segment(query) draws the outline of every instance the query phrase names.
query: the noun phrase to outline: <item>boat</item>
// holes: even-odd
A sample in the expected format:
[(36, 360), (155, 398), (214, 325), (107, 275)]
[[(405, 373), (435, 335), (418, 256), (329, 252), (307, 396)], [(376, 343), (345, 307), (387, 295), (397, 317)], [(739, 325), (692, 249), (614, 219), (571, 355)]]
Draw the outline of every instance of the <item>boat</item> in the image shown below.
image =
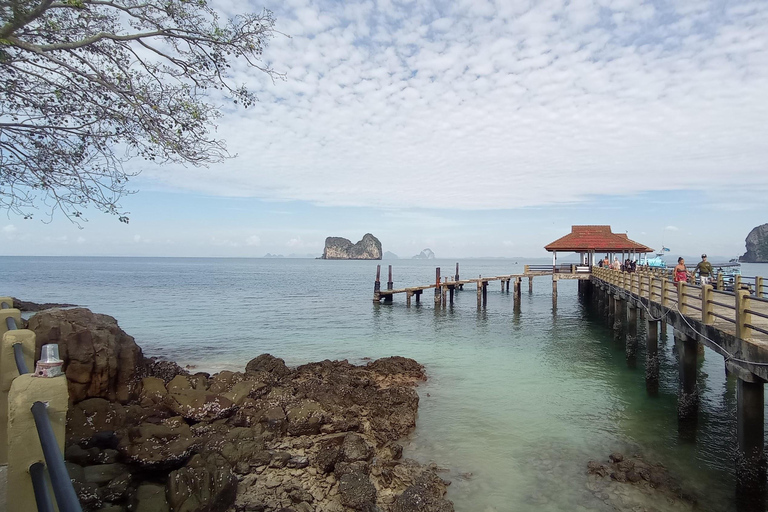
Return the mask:
[(664, 258), (664, 253), (670, 251), (670, 249), (663, 246), (662, 247), (661, 251), (655, 253), (655, 256), (650, 258), (645, 254), (643, 254), (638, 262), (638, 265), (651, 268), (662, 269), (667, 269), (667, 264)]

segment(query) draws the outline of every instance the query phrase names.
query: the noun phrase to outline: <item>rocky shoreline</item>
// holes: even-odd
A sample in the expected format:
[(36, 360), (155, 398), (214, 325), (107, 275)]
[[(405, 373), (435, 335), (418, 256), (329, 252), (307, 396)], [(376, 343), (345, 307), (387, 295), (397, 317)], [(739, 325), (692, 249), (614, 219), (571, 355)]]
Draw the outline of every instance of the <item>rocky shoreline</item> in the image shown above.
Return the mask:
[(455, 509), (445, 497), (447, 483), (438, 476), (437, 468), (402, 458), (402, 446), (397, 441), (414, 431), (419, 399), (414, 387), (426, 379), (423, 367), (414, 360), (395, 356), (357, 366), (344, 361), (324, 361), (290, 368), (280, 359), (265, 353), (251, 360), (241, 372), (191, 373), (171, 362), (145, 358), (133, 338), (120, 329), (114, 318), (79, 308), (64, 310), (54, 309), (35, 314), (27, 324), (37, 335), (37, 356), (43, 344), (58, 342), (72, 402), (67, 423), (65, 459), (84, 509), (114, 512), (207, 511), (449, 512)]

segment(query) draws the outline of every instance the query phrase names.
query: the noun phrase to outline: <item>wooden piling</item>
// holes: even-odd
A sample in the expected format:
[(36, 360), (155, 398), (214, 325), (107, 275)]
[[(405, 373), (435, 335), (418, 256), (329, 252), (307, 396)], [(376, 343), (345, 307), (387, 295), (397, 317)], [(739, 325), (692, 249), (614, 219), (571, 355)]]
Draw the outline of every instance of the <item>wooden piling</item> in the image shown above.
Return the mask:
[(440, 304), (441, 300), (441, 282), (440, 267), (436, 267), (436, 278), (435, 297), (434, 302), (435, 300), (435, 304)]
[(451, 286), (449, 289), (449, 295), (450, 305), (453, 305), (454, 301), (454, 296), (455, 286)]
[[(393, 270), (392, 265), (388, 265), (388, 275), (387, 290), (394, 290), (393, 283)], [(388, 294), (384, 299), (384, 303), (392, 303), (393, 299), (393, 294)]]
[(407, 307), (410, 307), (411, 305), (411, 298), (414, 292), (408, 291), (406, 293), (406, 303)]
[(482, 281), (478, 280), (477, 283), (477, 307), (480, 308), (482, 304)]
[(374, 295), (373, 299), (375, 303), (380, 301), (380, 275), (381, 265), (377, 265), (376, 277), (374, 285)]
[(532, 293), (533, 291), (533, 276), (529, 276), (528, 279), (529, 289), (529, 293)]

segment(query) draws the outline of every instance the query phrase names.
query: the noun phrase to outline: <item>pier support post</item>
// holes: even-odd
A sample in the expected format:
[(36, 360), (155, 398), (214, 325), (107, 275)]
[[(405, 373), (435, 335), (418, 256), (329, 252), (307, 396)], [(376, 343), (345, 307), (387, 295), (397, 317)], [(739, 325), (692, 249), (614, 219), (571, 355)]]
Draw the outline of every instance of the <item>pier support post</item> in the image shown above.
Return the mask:
[(414, 294), (416, 297), (416, 303), (419, 304), (420, 302), (420, 298), (423, 291), (422, 290), (418, 290), (414, 292)]
[(443, 286), (442, 284), (442, 307), (445, 308), (447, 304), (447, 296), (448, 286), (444, 284)]
[(410, 307), (411, 305), (411, 300), (413, 293), (414, 292), (408, 291), (406, 293), (406, 303), (407, 307)]
[(617, 294), (614, 301), (615, 309), (613, 323), (614, 339), (619, 340), (621, 339), (622, 330), (626, 321), (626, 301), (619, 296)]
[(649, 394), (654, 395), (658, 395), (659, 385), (659, 371), (660, 363), (658, 355), (658, 322), (646, 319), (645, 328), (646, 326), (646, 362), (645, 371), (646, 389)]
[(380, 301), (380, 273), (381, 265), (377, 265), (376, 278), (375, 277), (374, 290), (374, 295), (373, 299), (375, 303)]
[[(393, 290), (393, 276), (392, 265), (388, 265), (388, 275), (387, 290)], [(393, 300), (393, 294), (389, 293), (385, 298), (383, 302), (391, 304)]]
[(454, 303), (454, 296), (455, 286), (451, 286), (450, 288), (449, 286), (449, 295), (450, 305), (453, 305)]
[(482, 281), (478, 280), (477, 283), (477, 305), (478, 309), (481, 308), (482, 304), (482, 292), (483, 286)]
[(533, 276), (529, 276), (528, 279), (529, 289), (529, 293), (532, 293), (533, 291)]
[(737, 484), (736, 493), (738, 510), (765, 510), (766, 478), (766, 462), (764, 452), (764, 383), (755, 377), (747, 380), (738, 377), (737, 390), (737, 424), (738, 452), (736, 458), (736, 468)]
[(519, 301), (521, 297), (522, 277), (516, 277), (515, 280), (514, 287), (515, 298)]
[(625, 350), (628, 364), (634, 366), (636, 358), (638, 345), (637, 334), (638, 312), (638, 308), (631, 304), (627, 304), (628, 308)]
[(662, 339), (666, 340), (667, 338), (667, 324), (664, 320), (660, 321), (660, 335)]
[(680, 422), (695, 422), (698, 412), (699, 400), (697, 386), (696, 387), (698, 345), (697, 341), (679, 332), (676, 336), (676, 343), (678, 347), (679, 365), (678, 418)]
[(553, 275), (552, 287), (552, 291), (553, 295), (556, 295), (557, 293), (557, 280), (556, 276)]
[(487, 303), (487, 287), (488, 283), (487, 281), (483, 281), (482, 286), (482, 303), (483, 307), (486, 307)]
[(439, 305), (441, 300), (441, 289), (440, 291), (441, 286), (440, 267), (436, 267), (436, 277), (435, 296), (434, 301), (436, 305)]

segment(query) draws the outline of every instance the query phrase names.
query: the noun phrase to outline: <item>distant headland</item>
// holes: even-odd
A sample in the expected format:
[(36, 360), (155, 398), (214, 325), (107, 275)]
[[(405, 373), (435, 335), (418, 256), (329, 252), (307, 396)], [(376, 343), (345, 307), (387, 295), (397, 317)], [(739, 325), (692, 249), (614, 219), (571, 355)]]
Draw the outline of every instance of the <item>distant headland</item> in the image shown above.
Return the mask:
[(361, 240), (354, 244), (349, 239), (338, 237), (330, 237), (326, 238), (324, 252), (320, 259), (337, 259), (376, 260), (382, 260), (382, 249), (381, 242), (373, 235), (367, 232)]
[(745, 240), (746, 250), (745, 254), (740, 257), (739, 261), (747, 263), (768, 263), (768, 223), (756, 227), (749, 233)]

